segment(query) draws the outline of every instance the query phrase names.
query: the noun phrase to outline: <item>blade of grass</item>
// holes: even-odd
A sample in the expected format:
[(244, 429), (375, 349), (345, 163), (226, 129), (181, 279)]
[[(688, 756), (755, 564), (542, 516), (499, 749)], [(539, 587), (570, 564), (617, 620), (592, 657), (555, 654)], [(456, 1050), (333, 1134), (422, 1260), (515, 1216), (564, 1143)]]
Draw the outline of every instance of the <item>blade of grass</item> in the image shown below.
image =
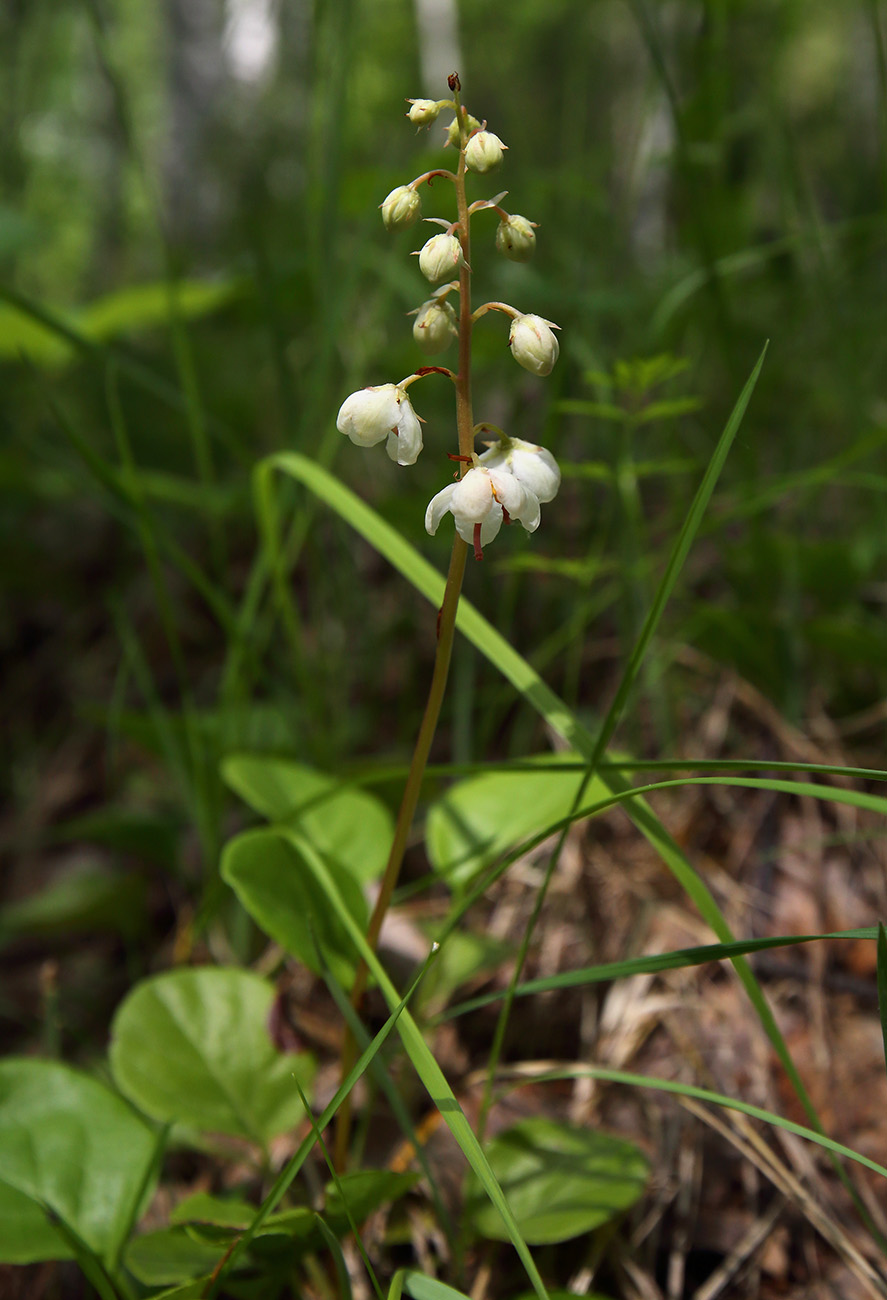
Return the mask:
[[(805, 935), (787, 935), (707, 945), (648, 955), (561, 972), (556, 975), (529, 980), (517, 986), (515, 996), (520, 997), (628, 978), (642, 974), (652, 974), (730, 959), (737, 956), (828, 940), (876, 940), (877, 932), (873, 926), (858, 929)], [(439, 1014), (438, 1021), (453, 1019), (500, 1000), (506, 995), (503, 989), (469, 999)]]
[[(338, 1289), (337, 1294), (340, 1300), (353, 1300), (353, 1294), (348, 1270), (339, 1240), (319, 1214), (315, 1214), (315, 1221), (326, 1243), (334, 1262)], [(365, 1263), (369, 1264), (368, 1258), (360, 1240), (359, 1235), (352, 1225), (352, 1229)], [(384, 1300), (384, 1295), (379, 1287), (375, 1274), (371, 1272), (372, 1279), (379, 1300)], [(351, 1217), (349, 1212), (349, 1223)]]
[(121, 1294), (129, 1298), (131, 1294), (128, 1287), (116, 1286), (109, 1275), (101, 1258), (65, 1220), (47, 1204), (42, 1203), (42, 1207), (50, 1222), (72, 1251), (85, 1278), (94, 1289), (101, 1300), (120, 1300)]
[(885, 1054), (885, 1064), (887, 1064), (887, 933), (883, 923), (879, 922), (877, 934), (877, 983), (879, 1015)]
[(800, 1137), (835, 1155), (848, 1159), (887, 1179), (887, 1168), (866, 1156), (816, 1131), (767, 1110), (716, 1092), (680, 1082), (605, 1068), (579, 1066), (562, 1070), (558, 1069), (525, 1075), (513, 1086), (518, 1087), (548, 1081), (555, 1082), (560, 1080), (584, 1077), (634, 1087), (651, 1088), (661, 1092), (687, 1097), (739, 1112)]
[[(427, 1045), (417, 1024), (405, 1008), (399, 1018), (397, 1028), (405, 1049), (430, 1097), (453, 1135), (487, 1195), (502, 1217), (511, 1241), (540, 1300), (550, 1299), (529, 1249), (482, 1148), (444, 1074)], [(325, 892), (330, 904), (380, 988), (391, 1009), (399, 1005), (397, 992), (359, 926), (346, 907), (335, 883), (322, 860), (307, 844), (300, 844), (300, 850), (304, 860)]]
[[(363, 1245), (358, 1226), (354, 1220), (341, 1180), (323, 1138), (322, 1131), (317, 1124), (308, 1099), (295, 1075), (294, 1080), (314, 1134), (316, 1143), (320, 1149), (342, 1203), (349, 1226), (375, 1291), (379, 1300), (384, 1300), (384, 1296), (371, 1262)], [(339, 1284), (339, 1295), (347, 1300), (353, 1300), (349, 1276), (339, 1241), (321, 1215), (317, 1214), (316, 1219), (333, 1257)]]
[[(103, 367), (107, 358), (113, 358), (122, 374), (170, 408), (182, 414), (186, 412), (186, 403), (180, 390), (157, 373), (148, 365), (122, 345), (108, 342), (100, 343), (90, 338), (69, 321), (42, 304), (8, 285), (0, 282), (0, 299), (69, 344), (75, 352), (85, 360)], [(209, 420), (210, 429), (232, 454), (243, 468), (249, 468), (253, 458), (242, 448), (230, 429), (222, 422), (211, 416)]]
[(758, 380), (768, 348), (765, 344), (724, 428), (673, 548), (662, 579), (620, 682), (619, 687), (598, 735), (589, 762), (590, 773), (594, 773), (615, 731), (650, 644), (697, 532)]
[[(218, 1267), (207, 1293), (207, 1300), (217, 1295), (223, 1279), (247, 1248), (254, 1236), (277, 1206), (296, 1177), (315, 1144), (313, 1130), (300, 1144), (297, 1150), (281, 1171), (251, 1223)], [(382, 1047), (401, 1016), (424, 975), (433, 952), (422, 966), (403, 997), (392, 1008), (388, 1019), (359, 1057), (316, 1122), (321, 1131), (329, 1125), (345, 1099)]]
[[(370, 1073), (386, 1098), (406, 1140), (412, 1148), (425, 1178), (434, 1204), (437, 1222), (443, 1231), (452, 1250), (455, 1238), (451, 1218), (441, 1197), (426, 1155), (423, 1143), (418, 1138), (407, 1107), (384, 1065), (374, 1057), (369, 1066)], [(351, 1003), (350, 995), (336, 978), (325, 959), (319, 945), (315, 945), (322, 977), (359, 1048), (364, 1049), (369, 1041), (369, 1036)], [(436, 948), (425, 962), (423, 973), (427, 971), (437, 950)]]

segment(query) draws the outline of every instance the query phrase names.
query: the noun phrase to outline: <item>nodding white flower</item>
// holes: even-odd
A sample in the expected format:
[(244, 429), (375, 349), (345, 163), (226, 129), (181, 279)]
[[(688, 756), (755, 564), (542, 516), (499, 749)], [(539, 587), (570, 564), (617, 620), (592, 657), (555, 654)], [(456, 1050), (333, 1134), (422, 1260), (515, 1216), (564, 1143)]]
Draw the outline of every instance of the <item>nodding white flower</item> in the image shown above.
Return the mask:
[(460, 240), (453, 235), (442, 233), (431, 237), (419, 252), (419, 267), (425, 277), (433, 283), (451, 275), (462, 266), (464, 260)]
[(535, 224), (521, 215), (511, 215), (500, 222), (496, 230), (495, 241), (496, 250), (514, 262), (526, 262), (532, 257), (536, 247)]
[(553, 455), (547, 449), (518, 438), (508, 438), (485, 451), (479, 458), (480, 463), (489, 470), (503, 470), (510, 473), (543, 504), (552, 501), (557, 494), (561, 480), (561, 472)]
[(465, 151), (465, 162), (468, 169), (480, 174), (487, 173), (498, 168), (503, 159), (503, 151), (508, 147), (494, 134), (483, 129), (474, 133), (467, 143)]
[(448, 302), (433, 299), (424, 303), (418, 310), (412, 329), (414, 340), (425, 354), (431, 356), (438, 354), (447, 348), (458, 331), (457, 320), (454, 310)]
[(535, 314), (518, 315), (512, 319), (509, 337), (509, 344), (515, 359), (521, 366), (537, 376), (546, 376), (551, 372), (559, 354), (559, 343), (552, 330), (559, 327)]
[(445, 513), (453, 513), (456, 530), (465, 541), (474, 545), (476, 559), (482, 558), (482, 547), (495, 538), (503, 521), (516, 519), (531, 533), (538, 528), (540, 520), (539, 499), (510, 472), (485, 467), (478, 462), (457, 482), (449, 485), (433, 497), (426, 510), (425, 527), (428, 534), (435, 534)]
[(383, 223), (388, 230), (396, 231), (407, 228), (416, 222), (421, 210), (421, 198), (417, 190), (402, 184), (390, 192), (381, 205)]
[(401, 465), (411, 465), (415, 463), (423, 446), (421, 426), (405, 390), (397, 385), (389, 383), (380, 386), (368, 387), (351, 394), (341, 405), (337, 418), (337, 428), (355, 444), (361, 446), (371, 446), (387, 438), (386, 450), (391, 459)]
[(410, 121), (419, 125), (426, 125), (435, 121), (446, 101), (442, 102), (428, 99), (411, 99), (407, 101), (411, 106), (407, 115)]

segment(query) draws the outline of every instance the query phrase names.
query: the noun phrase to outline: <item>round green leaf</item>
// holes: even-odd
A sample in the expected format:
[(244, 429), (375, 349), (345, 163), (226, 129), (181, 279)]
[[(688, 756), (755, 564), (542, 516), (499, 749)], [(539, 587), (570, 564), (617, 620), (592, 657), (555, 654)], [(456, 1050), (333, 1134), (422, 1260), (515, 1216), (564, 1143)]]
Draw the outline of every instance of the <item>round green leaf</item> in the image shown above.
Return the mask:
[[(587, 1128), (581, 1128), (537, 1116), (520, 1122), (491, 1140), (487, 1150), (489, 1161), (526, 1241), (532, 1245), (560, 1242), (588, 1232), (630, 1207), (644, 1192), (648, 1169), (647, 1160), (633, 1143)], [(510, 1239), (496, 1209), (473, 1188), (469, 1195), (467, 1209), (479, 1234), (502, 1241)]]
[(70, 1257), (70, 1248), (49, 1225), (41, 1207), (46, 1205), (94, 1251), (108, 1261), (114, 1258), (137, 1213), (139, 1200), (144, 1195), (156, 1143), (155, 1133), (123, 1100), (100, 1082), (56, 1062), (11, 1058), (0, 1063), (0, 1223), (0, 1260), (13, 1263)]
[(113, 1021), (110, 1061), (114, 1078), (123, 1093), (154, 1119), (248, 1138), (260, 1144), (297, 1123), (305, 1113), (292, 1075), (296, 1074), (303, 1088), (308, 1086), (314, 1068), (310, 1056), (278, 1053), (268, 1033), (268, 1019), (274, 992), (270, 982), (238, 969), (205, 968), (171, 971), (138, 984), (120, 1006)]
[[(240, 834), (225, 847), (220, 870), (223, 878), (235, 891), (242, 905), (268, 935), (312, 970), (320, 974), (324, 961), (342, 985), (350, 989), (358, 957), (344, 924), (330, 906), (328, 899), (296, 837), (284, 829), (271, 828)], [(363, 930), (367, 926), (367, 910), (363, 895), (355, 880), (331, 864), (327, 864), (347, 908)]]
[(393, 820), (387, 807), (372, 794), (298, 763), (256, 755), (237, 755), (225, 760), (222, 770), (225, 781), (248, 805), (272, 822), (284, 824), (297, 831), (322, 856), (362, 883), (377, 879), (384, 871), (393, 836)]
[[(451, 887), (461, 886), (512, 848), (569, 815), (584, 780), (582, 771), (557, 771), (557, 757), (545, 756), (545, 768), (538, 771), (502, 771), (482, 774), (456, 783), (430, 807), (426, 827), (426, 847), (433, 866)], [(583, 805), (606, 797), (612, 792), (595, 777), (581, 795)], [(563, 761), (576, 760), (569, 754)]]
[(218, 1246), (194, 1239), (182, 1228), (172, 1228), (145, 1234), (134, 1239), (127, 1247), (124, 1258), (126, 1266), (137, 1280), (147, 1285), (165, 1285), (180, 1284), (212, 1271), (224, 1252), (224, 1246)]
[(70, 1258), (73, 1253), (69, 1245), (52, 1225), (41, 1205), (21, 1191), (0, 1182), (0, 1262), (8, 1264), (25, 1264), (39, 1261)]

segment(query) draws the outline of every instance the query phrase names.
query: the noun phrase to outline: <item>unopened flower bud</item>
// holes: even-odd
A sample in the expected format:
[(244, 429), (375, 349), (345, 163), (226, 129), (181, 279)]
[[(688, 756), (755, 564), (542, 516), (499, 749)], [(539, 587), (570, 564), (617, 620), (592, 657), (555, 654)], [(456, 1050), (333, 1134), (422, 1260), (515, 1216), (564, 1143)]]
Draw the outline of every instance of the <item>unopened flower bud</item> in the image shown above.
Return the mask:
[(430, 238), (419, 252), (419, 266), (424, 276), (433, 283), (451, 275), (461, 267), (464, 259), (459, 239), (449, 234), (438, 234)]
[(472, 135), (466, 146), (465, 155), (465, 160), (467, 168), (472, 171), (483, 174), (494, 170), (501, 164), (503, 157), (503, 150), (507, 148), (497, 136), (490, 132), (481, 130)]
[(418, 125), (428, 125), (437, 119), (443, 105), (438, 101), (427, 99), (408, 99), (411, 106), (408, 113), (409, 120)]
[(450, 304), (432, 299), (422, 305), (413, 324), (413, 338), (426, 355), (433, 356), (445, 350), (457, 333), (457, 325), (455, 312)]
[[(454, 118), (448, 129), (448, 143), (457, 146), (460, 144), (460, 135), (458, 118)], [(470, 114), (467, 114), (465, 120), (466, 130), (468, 135), (480, 129), (480, 122)]]
[(517, 315), (512, 321), (509, 338), (509, 343), (515, 359), (521, 366), (537, 376), (546, 376), (551, 372), (559, 354), (559, 344), (552, 330), (553, 324), (534, 314)]
[(536, 241), (534, 224), (523, 216), (511, 215), (501, 221), (496, 231), (495, 242), (497, 250), (510, 260), (517, 262), (529, 261), (535, 251)]
[(386, 229), (394, 231), (404, 229), (415, 223), (421, 211), (421, 199), (418, 191), (409, 186), (401, 185), (392, 190), (381, 205), (382, 218)]

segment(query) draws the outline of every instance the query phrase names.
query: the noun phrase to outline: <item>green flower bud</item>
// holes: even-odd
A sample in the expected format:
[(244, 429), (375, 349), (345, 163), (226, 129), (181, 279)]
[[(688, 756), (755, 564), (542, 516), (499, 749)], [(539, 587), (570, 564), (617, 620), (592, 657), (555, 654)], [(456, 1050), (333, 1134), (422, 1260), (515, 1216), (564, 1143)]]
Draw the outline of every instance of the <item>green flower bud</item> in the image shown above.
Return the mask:
[(430, 238), (419, 252), (419, 266), (424, 276), (433, 283), (452, 275), (461, 267), (464, 259), (460, 242), (453, 234), (438, 234)]
[(465, 157), (466, 165), (469, 170), (482, 174), (495, 170), (501, 164), (503, 157), (503, 150), (507, 148), (495, 134), (487, 131), (477, 131), (471, 137), (466, 144)]
[(457, 333), (457, 322), (454, 310), (448, 302), (433, 299), (426, 302), (420, 307), (413, 325), (413, 338), (426, 355), (433, 356), (445, 350)]
[(418, 219), (421, 209), (421, 199), (418, 191), (409, 186), (401, 185), (392, 190), (380, 206), (385, 227), (389, 230), (396, 231), (409, 227)]
[[(454, 118), (448, 129), (448, 143), (458, 147), (460, 143), (460, 135), (458, 118)], [(466, 115), (466, 129), (469, 134), (480, 129), (480, 122), (470, 114)]]
[(418, 125), (428, 125), (436, 120), (443, 106), (441, 102), (427, 99), (411, 99), (407, 101), (411, 106), (407, 115), (410, 121)]
[(507, 258), (516, 262), (527, 262), (535, 252), (536, 240), (533, 223), (521, 215), (512, 215), (501, 221), (496, 231), (495, 241), (496, 249)]
[(559, 354), (559, 344), (552, 330), (552, 323), (534, 314), (516, 315), (511, 324), (509, 342), (514, 358), (523, 368), (540, 377), (546, 376), (551, 372)]

